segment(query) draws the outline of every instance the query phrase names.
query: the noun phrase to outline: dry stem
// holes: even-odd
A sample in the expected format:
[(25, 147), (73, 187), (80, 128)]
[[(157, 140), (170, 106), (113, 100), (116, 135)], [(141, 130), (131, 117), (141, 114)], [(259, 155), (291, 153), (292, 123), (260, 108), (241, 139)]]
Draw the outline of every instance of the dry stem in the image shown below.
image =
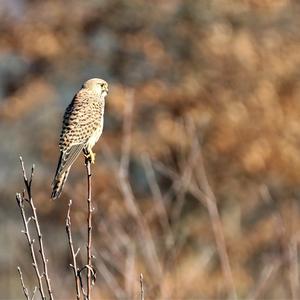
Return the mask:
[(143, 275), (141, 272), (140, 277), (140, 300), (144, 300), (144, 286), (143, 279)]
[(20, 267), (17, 267), (17, 271), (18, 270), (21, 283), (23, 291), (24, 294), (27, 300), (30, 300), (28, 289), (26, 288), (23, 278), (22, 272)]
[(78, 249), (75, 253), (74, 248), (73, 241), (71, 231), (71, 222), (70, 213), (72, 202), (72, 200), (70, 200), (68, 206), (68, 210), (66, 220), (66, 231), (67, 233), (70, 250), (73, 262), (70, 266), (72, 267), (74, 275), (76, 290), (76, 299), (79, 300), (81, 295), (80, 290), (81, 286), (80, 285), (80, 277), (79, 270), (77, 266), (77, 256), (79, 252), (80, 249), (78, 247)]
[[(53, 300), (53, 295), (51, 287), (50, 279), (48, 273), (48, 268), (47, 266), (48, 260), (45, 255), (43, 241), (35, 205), (34, 204), (32, 196), (32, 182), (34, 171), (34, 165), (32, 166), (29, 180), (25, 170), (24, 163), (21, 156), (20, 158), (21, 166), (23, 174), (23, 178), (28, 198), (29, 199), (25, 198), (25, 191), (22, 195), (19, 193), (16, 194), (16, 198), (21, 214), (24, 226), (24, 234), (26, 235), (35, 271), (36, 275), (38, 281), (39, 289), (42, 299), (46, 299), (45, 293), (43, 288), (42, 279), (44, 278), (49, 296), (50, 300)], [(39, 252), (41, 256), (43, 269), (43, 273), (39, 270), (38, 266), (35, 252), (33, 244), (34, 244), (34, 239), (32, 239), (30, 234), (29, 223), (33, 219), (35, 229), (38, 237), (39, 245)], [(28, 202), (32, 212), (32, 216), (27, 219), (24, 206), (24, 201)]]
[(131, 92), (127, 92), (127, 104), (125, 108), (124, 114), (122, 150), (122, 154), (120, 163), (112, 156), (110, 151), (107, 151), (104, 147), (104, 154), (110, 162), (112, 166), (122, 194), (128, 211), (135, 221), (138, 230), (139, 238), (144, 242), (145, 255), (149, 262), (149, 268), (151, 268), (153, 274), (155, 274), (159, 281), (162, 276), (162, 269), (155, 246), (151, 233), (151, 231), (139, 208), (136, 203), (135, 198), (129, 179), (129, 167), (132, 133), (131, 135), (133, 117), (134, 99), (134, 94)]
[(87, 299), (90, 300), (91, 298), (92, 275), (93, 268), (92, 265), (92, 256), (91, 252), (92, 240), (92, 213), (93, 211), (92, 207), (91, 190), (91, 163), (89, 159), (86, 159), (87, 182), (88, 186), (88, 190), (87, 205), (88, 211), (87, 226), (88, 224), (87, 232), (88, 236), (87, 249)]
[[(222, 270), (231, 299), (237, 299), (237, 296), (234, 281), (228, 255), (223, 229), (221, 218), (218, 210), (216, 198), (209, 184), (206, 174), (204, 166), (201, 148), (197, 138), (193, 124), (189, 124), (188, 131), (193, 141), (194, 141), (192, 146), (191, 153), (187, 166), (184, 172), (184, 177), (167, 168), (160, 163), (157, 163), (156, 166), (162, 173), (174, 180), (177, 186), (179, 191), (183, 188), (188, 190), (197, 200), (207, 208), (212, 226), (218, 253), (221, 263)], [(195, 171), (195, 175), (197, 182), (192, 182), (187, 176), (190, 167)], [(196, 164), (198, 168), (194, 168)]]
[(189, 122), (188, 130), (190, 135), (194, 142), (193, 147), (198, 155), (198, 165), (195, 169), (195, 176), (198, 184), (204, 193), (204, 197), (210, 218), (211, 223), (215, 238), (218, 254), (220, 258), (222, 270), (225, 278), (228, 291), (232, 299), (237, 299), (237, 295), (233, 276), (228, 254), (224, 235), (223, 226), (217, 205), (217, 201), (212, 189), (209, 184), (204, 165), (204, 162), (200, 144), (197, 138), (196, 132), (193, 123)]
[(22, 195), (18, 193), (16, 194), (16, 198), (21, 214), (23, 222), (24, 228), (23, 234), (24, 233), (27, 239), (30, 252), (32, 260), (32, 264), (34, 268), (38, 282), (39, 289), (41, 296), (42, 299), (44, 300), (46, 299), (44, 290), (42, 282), (42, 276), (38, 267), (37, 262), (36, 256), (33, 244), (34, 244), (35, 240), (31, 238), (31, 237), (28, 225), (29, 223), (32, 219), (32, 217), (28, 218), (26, 216), (24, 206), (24, 199)]

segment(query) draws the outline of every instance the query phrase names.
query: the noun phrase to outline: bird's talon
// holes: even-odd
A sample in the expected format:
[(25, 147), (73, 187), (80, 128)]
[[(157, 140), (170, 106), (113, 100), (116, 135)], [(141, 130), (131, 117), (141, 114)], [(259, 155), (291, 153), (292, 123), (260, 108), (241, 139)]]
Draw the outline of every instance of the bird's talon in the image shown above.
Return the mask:
[(87, 161), (91, 162), (93, 165), (95, 162), (95, 160), (96, 154), (94, 153), (90, 150), (88, 152), (84, 152), (84, 155)]
[(90, 160), (93, 165), (95, 162), (96, 154), (91, 151), (90, 154)]

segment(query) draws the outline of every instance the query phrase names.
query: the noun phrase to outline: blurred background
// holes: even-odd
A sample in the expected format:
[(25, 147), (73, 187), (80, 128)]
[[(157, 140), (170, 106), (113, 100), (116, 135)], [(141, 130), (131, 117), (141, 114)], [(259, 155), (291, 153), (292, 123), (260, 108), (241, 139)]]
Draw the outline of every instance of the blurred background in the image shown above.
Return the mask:
[(295, 0), (183, 0), (145, 1), (106, 0), (73, 1), (0, 0), (0, 215), (0, 299), (24, 299), (16, 267), (21, 266), (26, 284), (31, 292), (36, 284), (15, 195), (24, 189), (18, 156), (22, 155), (27, 169), (34, 163), (36, 168), (33, 186), (33, 193), (45, 242), (55, 299), (74, 299), (75, 292), (69, 251), (65, 231), (65, 220), (69, 198), (73, 200), (71, 215), (75, 247), (81, 247), (78, 264), (85, 265), (86, 221), (86, 179), (83, 156), (73, 166), (61, 198), (55, 202), (50, 201), (51, 184), (58, 159), (58, 139), (64, 109), (85, 80), (96, 76), (109, 81), (110, 89), (106, 107), (104, 133), (96, 147), (97, 159), (93, 169), (93, 198), (95, 209), (93, 220), (93, 241), (97, 279), (93, 292), (95, 299), (137, 299), (139, 295), (139, 274), (143, 272), (146, 299), (299, 299), (298, 252), (300, 221), (300, 152), (300, 3)]

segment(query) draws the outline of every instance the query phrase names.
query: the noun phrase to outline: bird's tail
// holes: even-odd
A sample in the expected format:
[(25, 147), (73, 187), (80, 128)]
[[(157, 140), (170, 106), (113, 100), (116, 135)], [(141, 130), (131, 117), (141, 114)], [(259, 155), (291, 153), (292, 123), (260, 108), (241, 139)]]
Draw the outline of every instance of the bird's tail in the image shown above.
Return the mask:
[(82, 150), (84, 146), (84, 144), (77, 144), (72, 146), (65, 151), (61, 152), (55, 176), (52, 185), (52, 191), (51, 198), (55, 200), (56, 199), (60, 196), (63, 187), (65, 183), (69, 173), (71, 167), (73, 163), (76, 159)]
[(70, 169), (71, 166), (67, 167), (69, 168), (64, 168), (65, 163), (65, 159), (64, 157), (65, 155), (62, 151), (58, 162), (58, 163), (56, 171), (52, 184), (52, 191), (51, 198), (54, 200), (58, 198), (61, 194), (62, 190), (68, 176)]
[(67, 170), (61, 173), (56, 174), (56, 175), (53, 181), (52, 186), (52, 191), (51, 198), (54, 200), (58, 198), (61, 194), (62, 190), (68, 176), (70, 169), (69, 167)]

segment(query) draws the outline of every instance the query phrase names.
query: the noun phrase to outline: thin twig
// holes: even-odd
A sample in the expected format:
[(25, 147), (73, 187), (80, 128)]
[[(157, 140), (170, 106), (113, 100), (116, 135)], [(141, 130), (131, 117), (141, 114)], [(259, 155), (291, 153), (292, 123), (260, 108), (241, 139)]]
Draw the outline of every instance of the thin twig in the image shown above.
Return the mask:
[(201, 187), (204, 189), (202, 190), (193, 182), (184, 181), (184, 178), (178, 174), (174, 171), (168, 168), (161, 163), (155, 163), (156, 169), (166, 176), (172, 179), (175, 183), (175, 187), (179, 186), (180, 187), (182, 186), (181, 181), (188, 185), (185, 188), (205, 207), (207, 208), (209, 213), (217, 246), (217, 250), (220, 258), (223, 272), (227, 285), (230, 290), (232, 299), (237, 299), (233, 277), (228, 257), (222, 225), (216, 202), (216, 199), (209, 185), (205, 172), (202, 155), (198, 141), (194, 141), (196, 142), (192, 145), (197, 148), (197, 155), (192, 160), (194, 161), (196, 158), (201, 164), (197, 164), (198, 168), (197, 177)]
[(278, 204), (272, 196), (267, 186), (264, 184), (261, 188), (261, 194), (262, 198), (265, 202), (273, 205), (277, 208), (273, 215), (276, 226), (275, 225), (282, 263), (284, 273), (285, 271), (288, 275), (288, 281), (290, 288), (290, 297), (294, 300), (299, 299), (298, 295), (299, 293), (299, 282), (298, 267), (297, 256), (298, 258), (297, 249), (297, 241), (294, 237), (290, 237), (288, 234), (287, 227), (284, 221), (284, 219), (277, 204)]
[[(153, 271), (160, 279), (162, 275), (162, 270), (155, 247), (151, 233), (150, 229), (138, 206), (137, 206), (135, 197), (129, 179), (129, 167), (131, 148), (133, 120), (134, 104), (134, 91), (129, 91), (126, 96), (127, 100), (127, 105), (125, 106), (123, 126), (122, 151), (121, 161), (117, 178), (119, 182), (119, 185), (129, 212), (130, 212), (136, 221), (139, 232), (141, 238), (145, 243), (145, 250), (146, 254), (151, 261), (150, 267), (153, 268)], [(112, 165), (116, 165), (115, 163)]]
[(126, 299), (126, 295), (123, 290), (120, 286), (118, 282), (115, 277), (106, 265), (102, 259), (101, 258), (98, 262), (97, 266), (98, 268), (100, 273), (105, 281), (107, 285), (114, 295), (115, 297), (115, 299)]
[(36, 211), (36, 207), (34, 205), (32, 198), (30, 198), (30, 206), (32, 210), (34, 216), (33, 221), (34, 219), (35, 227), (37, 232), (39, 244), (39, 251), (42, 258), (43, 270), (43, 275), (45, 279), (49, 296), (51, 300), (53, 300), (53, 295), (50, 280), (48, 272), (48, 266), (47, 268), (48, 259), (46, 258), (44, 249), (43, 240), (40, 228)]
[(140, 300), (144, 300), (144, 286), (143, 279), (143, 275), (141, 272), (140, 277)]
[(163, 197), (159, 186), (157, 182), (155, 174), (153, 168), (152, 163), (148, 155), (144, 154), (146, 155), (143, 155), (142, 160), (144, 168), (147, 181), (153, 196), (154, 202), (154, 207), (159, 218), (162, 227), (165, 231), (172, 239), (172, 246), (174, 241), (174, 238), (173, 240), (169, 219), (168, 221), (168, 216), (164, 203)]
[(133, 117), (134, 101), (134, 92), (131, 90), (126, 93), (126, 102), (124, 114), (123, 133), (122, 151), (122, 155), (120, 165), (120, 172), (125, 171), (123, 170), (128, 170), (129, 166), (130, 157), (131, 145), (131, 133)]
[(282, 261), (280, 259), (276, 259), (271, 265), (267, 267), (265, 267), (265, 269), (259, 281), (258, 285), (255, 289), (253, 293), (247, 299), (251, 300), (255, 300), (262, 299), (262, 296), (265, 291), (270, 284), (272, 280), (282, 265)]
[(72, 200), (70, 200), (68, 206), (68, 208), (66, 220), (66, 231), (67, 233), (70, 250), (73, 262), (71, 266), (73, 270), (75, 282), (76, 290), (76, 299), (79, 300), (81, 295), (80, 290), (80, 280), (78, 272), (79, 271), (77, 265), (77, 256), (79, 252), (80, 249), (78, 249), (75, 253), (74, 249), (72, 237), (71, 228), (71, 222), (70, 213), (72, 202)]
[(135, 280), (133, 281), (137, 276), (136, 270), (135, 255), (136, 255), (135, 251), (135, 246), (132, 242), (128, 242), (126, 246), (126, 254), (125, 269), (123, 272), (124, 276), (125, 284), (124, 283), (126, 294), (130, 297), (128, 298), (133, 298), (133, 289), (135, 286)]
[(200, 145), (194, 134), (196, 142), (196, 146), (199, 152), (198, 167), (196, 171), (196, 177), (200, 186), (202, 187), (205, 195), (205, 199), (207, 204), (207, 207), (211, 222), (215, 238), (218, 253), (220, 258), (222, 270), (225, 278), (228, 290), (230, 294), (231, 299), (237, 299), (237, 295), (234, 281), (232, 271), (230, 264), (224, 235), (222, 222), (217, 205), (217, 201), (215, 196), (209, 184), (205, 170), (202, 153)]
[(80, 283), (81, 291), (83, 295), (84, 300), (85, 300), (89, 299), (87, 298), (87, 294), (84, 289), (84, 286), (81, 274), (81, 271), (84, 269), (82, 269), (78, 271), (78, 274)]
[(91, 252), (92, 242), (92, 211), (93, 211), (92, 207), (91, 190), (91, 163), (89, 159), (86, 159), (86, 160), (87, 182), (88, 186), (87, 207), (88, 211), (87, 226), (88, 224), (87, 231), (88, 236), (87, 249), (87, 299), (90, 300), (91, 298), (91, 294), (92, 278), (91, 276), (93, 268), (92, 265), (92, 256)]
[[(115, 299), (129, 299), (133, 298), (133, 284), (134, 286), (133, 278), (136, 278), (135, 273), (135, 251), (133, 242), (126, 233), (123, 226), (119, 220), (108, 220), (101, 225), (101, 234), (105, 237), (104, 239), (108, 246), (109, 251), (104, 250), (102, 247), (97, 247), (93, 249), (99, 258), (97, 261), (97, 268), (113, 295)], [(123, 274), (125, 282), (124, 284), (125, 288), (121, 287), (120, 282), (116, 279), (115, 272)], [(124, 253), (124, 248), (127, 248), (126, 252), (130, 258), (128, 259), (124, 267), (121, 257)]]
[(34, 173), (34, 165), (32, 166), (29, 180), (28, 180), (22, 157), (20, 157), (21, 167), (22, 167), (24, 183), (27, 191), (28, 197), (28, 201), (30, 205), (33, 216), (33, 220), (35, 225), (36, 232), (38, 237), (39, 245), (39, 252), (41, 256), (42, 259), (43, 271), (42, 277), (44, 277), (46, 283), (47, 289), (50, 299), (51, 300), (53, 300), (53, 295), (52, 291), (51, 284), (48, 272), (48, 264), (47, 266), (48, 260), (45, 254), (43, 242), (43, 237), (41, 232), (37, 214), (35, 205), (34, 204), (32, 196), (32, 181)]
[(172, 223), (178, 223), (184, 204), (185, 200), (185, 196), (188, 190), (188, 186), (189, 186), (192, 180), (193, 172), (194, 167), (197, 163), (198, 156), (199, 154), (196, 148), (192, 145), (190, 153), (188, 157), (184, 162), (182, 165), (181, 177), (179, 182), (175, 185), (176, 195), (176, 199), (175, 203), (174, 208), (171, 215), (172, 221)]
[[(184, 178), (184, 176), (188, 170), (190, 166), (187, 166), (185, 170), (182, 172), (182, 176), (175, 171), (167, 167), (167, 166), (160, 162), (154, 162), (154, 165), (155, 169), (165, 176), (169, 178), (173, 181), (173, 187), (176, 193), (180, 191), (182, 189)], [(205, 195), (203, 191), (195, 184), (192, 182), (187, 182), (188, 185), (186, 187), (187, 191), (193, 195), (196, 199), (200, 201), (203, 206), (207, 208), (207, 204), (205, 200)], [(197, 158), (198, 160), (198, 155)]]
[(292, 299), (299, 299), (299, 279), (298, 260), (298, 241), (295, 239), (291, 239), (291, 241), (289, 247), (289, 260), (290, 264), (289, 265), (290, 271), (290, 275), (289, 273), (291, 287), (292, 295)]
[(135, 197), (129, 179), (129, 165), (131, 146), (133, 113), (134, 95), (130, 91), (127, 95), (127, 104), (124, 113), (122, 152), (121, 161), (119, 165), (117, 161), (111, 154), (111, 152), (104, 148), (108, 147), (102, 147), (104, 154), (113, 167), (114, 173), (119, 185), (121, 193), (122, 193), (127, 210), (136, 222), (139, 236), (144, 244), (145, 254), (150, 263), (149, 266), (152, 270), (153, 274), (155, 274), (159, 281), (162, 276), (162, 269), (151, 233), (150, 229), (138, 206), (137, 206)]
[(36, 293), (37, 289), (36, 285), (33, 291), (33, 293), (31, 299), (32, 300), (34, 300)]
[[(132, 127), (133, 116), (134, 102), (134, 95), (132, 91), (131, 91), (126, 94), (127, 99), (124, 114), (123, 128), (122, 149), (122, 153), (120, 162), (119, 167), (118, 177), (121, 187), (124, 192), (129, 197), (125, 197), (125, 202), (127, 206), (130, 213), (136, 218), (138, 218), (139, 212), (137, 207), (134, 202), (133, 198), (129, 196), (130, 192), (129, 188), (126, 183), (128, 182), (128, 177), (130, 157), (131, 146), (132, 134), (131, 135)], [(113, 164), (116, 165), (116, 163)]]
[(30, 252), (33, 263), (32, 264), (34, 268), (38, 282), (39, 289), (41, 296), (42, 299), (44, 300), (46, 299), (44, 289), (43, 290), (42, 277), (43, 277), (40, 273), (40, 271), (38, 267), (37, 262), (36, 256), (33, 244), (34, 244), (34, 239), (32, 239), (30, 233), (28, 225), (31, 219), (26, 217), (24, 206), (24, 199), (22, 195), (18, 193), (17, 192), (16, 197), (16, 198), (18, 205), (20, 209), (21, 216), (23, 221), (24, 229), (23, 233), (24, 233), (27, 239)]
[(27, 287), (25, 285), (23, 278), (22, 272), (20, 267), (18, 265), (17, 270), (18, 270), (21, 283), (23, 291), (24, 294), (27, 300), (30, 300), (29, 293)]

